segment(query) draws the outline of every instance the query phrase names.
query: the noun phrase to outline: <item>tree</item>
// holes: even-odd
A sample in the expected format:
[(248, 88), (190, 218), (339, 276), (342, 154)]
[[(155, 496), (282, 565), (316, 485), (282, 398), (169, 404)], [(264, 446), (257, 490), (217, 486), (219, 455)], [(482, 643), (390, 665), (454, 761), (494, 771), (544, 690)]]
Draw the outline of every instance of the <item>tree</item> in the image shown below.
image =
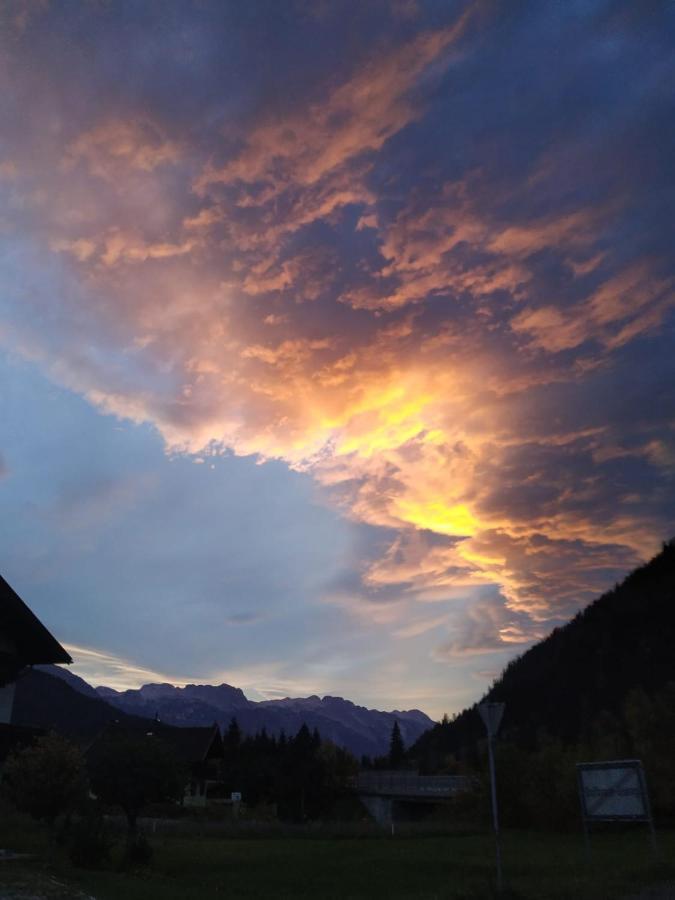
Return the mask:
[(400, 728), (397, 720), (395, 720), (392, 730), (390, 740), (388, 761), (391, 768), (397, 768), (403, 763), (405, 756), (405, 748), (401, 734)]
[(224, 736), (225, 753), (233, 757), (236, 757), (239, 751), (242, 737), (241, 730), (238, 724), (236, 717), (232, 717), (227, 730)]
[(86, 794), (87, 782), (84, 758), (78, 748), (65, 738), (54, 733), (38, 738), (35, 744), (12, 753), (6, 761), (3, 771), (4, 786), (9, 797), (19, 809), (28, 813), (35, 819), (45, 820), (51, 828), (59, 814), (70, 811)]
[(102, 802), (121, 807), (127, 819), (129, 840), (131, 844), (135, 836), (137, 819), (142, 809), (151, 803), (181, 799), (186, 781), (186, 774), (170, 748), (155, 735), (126, 735), (103, 737), (92, 749), (89, 756), (89, 768), (92, 790)]
[(316, 818), (320, 813), (323, 802), (324, 778), (324, 766), (320, 757), (321, 739), (317, 729), (312, 733), (304, 723), (295, 736), (288, 741), (282, 756), (278, 753), (275, 765), (275, 793), (280, 818), (295, 821)]
[(675, 683), (670, 682), (660, 691), (650, 696), (645, 691), (637, 689), (630, 693), (625, 704), (625, 719), (632, 746), (632, 754), (643, 761), (651, 796), (657, 811), (671, 816), (675, 808), (675, 787), (672, 776), (672, 761), (675, 754)]
[(316, 750), (316, 746), (308, 727), (305, 723), (303, 723), (292, 741), (292, 753), (295, 759), (301, 764), (308, 762), (312, 757)]

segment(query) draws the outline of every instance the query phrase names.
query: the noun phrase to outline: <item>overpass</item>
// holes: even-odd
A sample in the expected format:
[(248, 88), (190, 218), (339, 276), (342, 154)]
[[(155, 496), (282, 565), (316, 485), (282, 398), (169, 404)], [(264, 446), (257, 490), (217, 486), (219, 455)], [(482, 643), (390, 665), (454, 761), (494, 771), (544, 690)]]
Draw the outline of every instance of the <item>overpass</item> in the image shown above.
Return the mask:
[(382, 825), (393, 825), (394, 821), (407, 805), (411, 804), (448, 802), (458, 795), (473, 790), (476, 781), (468, 776), (423, 776), (416, 773), (395, 771), (365, 771), (352, 778), (349, 785), (375, 820)]

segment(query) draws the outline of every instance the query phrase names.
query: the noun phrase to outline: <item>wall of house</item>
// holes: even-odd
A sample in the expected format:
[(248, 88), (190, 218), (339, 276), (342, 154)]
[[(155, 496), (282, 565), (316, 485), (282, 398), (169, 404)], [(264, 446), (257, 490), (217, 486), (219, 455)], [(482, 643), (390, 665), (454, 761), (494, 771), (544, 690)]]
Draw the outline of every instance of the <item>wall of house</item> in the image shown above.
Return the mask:
[(0, 688), (0, 723), (9, 723), (11, 722), (15, 688), (15, 681)]

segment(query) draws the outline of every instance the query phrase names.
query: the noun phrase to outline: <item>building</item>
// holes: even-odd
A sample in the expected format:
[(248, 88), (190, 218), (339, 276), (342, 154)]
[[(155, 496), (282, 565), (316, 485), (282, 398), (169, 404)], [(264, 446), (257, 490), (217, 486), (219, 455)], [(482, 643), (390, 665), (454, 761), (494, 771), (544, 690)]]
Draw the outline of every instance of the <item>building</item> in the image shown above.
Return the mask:
[(98, 748), (103, 742), (126, 737), (143, 738), (150, 740), (158, 740), (170, 747), (176, 759), (186, 769), (187, 777), (182, 803), (186, 806), (205, 806), (209, 798), (209, 790), (217, 792), (222, 783), (222, 769), (224, 757), (224, 747), (221, 734), (216, 722), (211, 726), (170, 726), (158, 721), (141, 722), (137, 725), (126, 722), (112, 722), (103, 729), (89, 746), (86, 753), (90, 757), (96, 754)]
[(20, 674), (26, 667), (37, 664), (73, 663), (71, 657), (5, 580), (0, 575), (0, 723), (11, 723), (15, 683)]

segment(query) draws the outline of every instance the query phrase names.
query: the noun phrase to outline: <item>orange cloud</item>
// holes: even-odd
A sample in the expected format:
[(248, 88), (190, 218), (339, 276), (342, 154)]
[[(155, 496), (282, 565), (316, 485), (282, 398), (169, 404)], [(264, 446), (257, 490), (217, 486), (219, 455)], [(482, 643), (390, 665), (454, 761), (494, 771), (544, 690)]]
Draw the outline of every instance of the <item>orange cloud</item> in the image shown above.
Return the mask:
[(555, 352), (576, 347), (585, 341), (596, 340), (611, 349), (616, 349), (644, 332), (657, 328), (668, 310), (675, 306), (675, 283), (673, 279), (656, 277), (648, 264), (641, 262), (618, 273), (603, 283), (587, 298), (570, 309), (563, 311), (551, 306), (544, 306), (533, 309), (526, 308), (512, 319), (511, 326), (515, 331), (528, 335), (532, 346), (551, 352)]
[[(533, 273), (527, 259), (542, 249), (551, 248), (568, 253), (584, 252), (591, 245), (602, 218), (599, 211), (579, 210), (572, 213), (555, 214), (517, 226), (505, 224), (488, 211), (479, 208), (480, 174), (475, 172), (463, 182), (445, 184), (440, 194), (432, 199), (417, 197), (401, 211), (390, 225), (381, 227), (381, 254), (386, 261), (375, 283), (349, 292), (343, 299), (357, 309), (394, 310), (412, 303), (421, 303), (434, 294), (465, 294), (481, 297), (505, 290), (515, 297), (524, 297)], [(465, 250), (481, 253), (473, 262), (467, 262)]]
[(460, 37), (470, 17), (465, 13), (451, 29), (423, 34), (403, 46), (360, 67), (354, 77), (340, 85), (296, 116), (281, 122), (269, 122), (259, 126), (246, 138), (245, 147), (239, 155), (223, 166), (207, 165), (194, 186), (202, 193), (215, 184), (253, 184), (266, 181), (277, 194), (284, 184), (295, 183), (310, 187), (363, 153), (379, 150), (389, 138), (422, 113), (408, 97), (410, 88), (423, 71)]
[(156, 125), (145, 119), (123, 120), (112, 119), (100, 124), (76, 138), (67, 149), (64, 164), (67, 168), (83, 162), (92, 174), (107, 180), (119, 178), (131, 169), (149, 173), (159, 166), (177, 162), (180, 157), (178, 145), (167, 139)]
[[(451, 28), (423, 34), (370, 58), (339, 83), (320, 86), (282, 118), (269, 116), (229, 129), (208, 162), (186, 137), (177, 141), (148, 118), (107, 116), (60, 149), (57, 185), (37, 166), (23, 206), (40, 211), (36, 238), (60, 258), (71, 279), (58, 297), (63, 332), (36, 334), (30, 321), (3, 336), (105, 412), (158, 427), (170, 452), (257, 454), (311, 474), (334, 503), (355, 521), (395, 532), (379, 557), (361, 559), (361, 586), (368, 597), (397, 592), (397, 605), (360, 602), (365, 614), (399, 629), (401, 637), (422, 634), (440, 615), (405, 625), (410, 603), (451, 603), (459, 593), (497, 584), (505, 608), (494, 621), (489, 646), (522, 643), (562, 611), (565, 615), (657, 545), (663, 520), (643, 512), (598, 471), (625, 452), (611, 423), (589, 413), (585, 422), (570, 421), (562, 387), (583, 385), (620, 347), (660, 325), (672, 303), (672, 283), (651, 259), (619, 265), (603, 242), (611, 220), (608, 204), (541, 203), (542, 171), (514, 186), (479, 167), (450, 178), (420, 173), (420, 188), (389, 167), (373, 176), (392, 139), (425, 116), (415, 89), (457, 59), (469, 18), (465, 15)], [(661, 437), (647, 436), (632, 454), (649, 465), (668, 466), (673, 454)], [(29, 293), (25, 306), (40, 322), (41, 301)], [(601, 348), (592, 358), (578, 350), (591, 339)], [(555, 259), (555, 278), (546, 278), (544, 262)]]
[(124, 262), (143, 262), (149, 259), (164, 259), (190, 253), (196, 245), (196, 240), (187, 240), (180, 243), (165, 242), (149, 242), (138, 236), (114, 228), (98, 238), (56, 239), (51, 242), (51, 249), (57, 252), (69, 253), (82, 263), (94, 258), (107, 267)]

